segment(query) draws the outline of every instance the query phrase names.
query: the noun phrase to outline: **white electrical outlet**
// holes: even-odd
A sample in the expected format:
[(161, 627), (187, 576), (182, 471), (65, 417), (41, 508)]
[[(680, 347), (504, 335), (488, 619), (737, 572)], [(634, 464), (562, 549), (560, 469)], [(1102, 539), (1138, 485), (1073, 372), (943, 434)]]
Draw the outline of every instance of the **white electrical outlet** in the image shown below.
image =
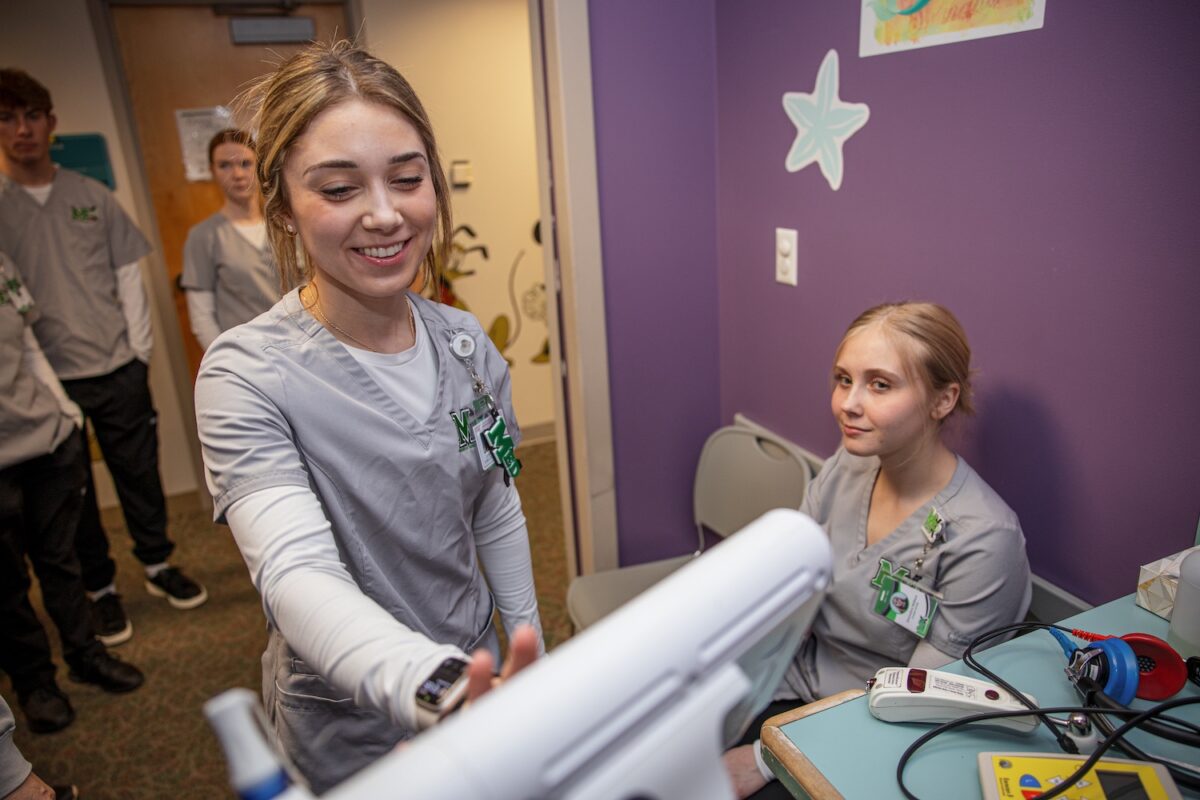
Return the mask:
[(778, 228), (775, 231), (775, 278), (778, 283), (788, 284), (793, 286), (797, 286), (797, 230)]

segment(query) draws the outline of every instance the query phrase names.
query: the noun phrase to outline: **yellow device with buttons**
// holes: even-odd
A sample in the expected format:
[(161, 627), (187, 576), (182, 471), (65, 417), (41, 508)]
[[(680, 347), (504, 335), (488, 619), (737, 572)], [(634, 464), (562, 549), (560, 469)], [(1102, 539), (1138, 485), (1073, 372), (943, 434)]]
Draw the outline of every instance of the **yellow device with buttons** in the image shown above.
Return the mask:
[[(984, 800), (1029, 800), (1057, 787), (1081, 766), (1087, 757), (1061, 754), (1014, 752), (983, 752), (977, 757)], [(1102, 758), (1069, 789), (1058, 797), (1070, 800), (1183, 800), (1179, 790), (1164, 766), (1142, 761)]]

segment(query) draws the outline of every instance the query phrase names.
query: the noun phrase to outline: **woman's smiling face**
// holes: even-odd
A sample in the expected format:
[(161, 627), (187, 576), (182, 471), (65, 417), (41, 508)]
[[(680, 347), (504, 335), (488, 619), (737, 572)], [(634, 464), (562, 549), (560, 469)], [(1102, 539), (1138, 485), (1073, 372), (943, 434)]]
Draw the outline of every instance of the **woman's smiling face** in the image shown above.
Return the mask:
[(389, 106), (355, 98), (329, 107), (314, 118), (304, 133), (295, 140), (285, 160), (282, 177), (288, 205), (284, 220), (295, 228), (312, 262), (313, 270), (322, 292), (335, 291), (362, 299), (390, 297), (405, 291), (416, 278), (433, 241), (437, 223), (437, 201), (426, 152), (417, 130), (403, 114)]

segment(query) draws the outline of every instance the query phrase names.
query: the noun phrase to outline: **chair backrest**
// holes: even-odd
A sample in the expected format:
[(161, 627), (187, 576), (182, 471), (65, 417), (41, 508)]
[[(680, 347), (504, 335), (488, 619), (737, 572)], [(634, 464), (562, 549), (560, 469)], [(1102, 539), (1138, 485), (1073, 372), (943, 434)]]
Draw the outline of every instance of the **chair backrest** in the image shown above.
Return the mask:
[(706, 528), (723, 537), (738, 531), (767, 511), (776, 508), (798, 509), (812, 475), (811, 466), (787, 441), (768, 432), (737, 426), (726, 426), (715, 431), (704, 444), (697, 468), (693, 499), (694, 517), (703, 550), (703, 532)]

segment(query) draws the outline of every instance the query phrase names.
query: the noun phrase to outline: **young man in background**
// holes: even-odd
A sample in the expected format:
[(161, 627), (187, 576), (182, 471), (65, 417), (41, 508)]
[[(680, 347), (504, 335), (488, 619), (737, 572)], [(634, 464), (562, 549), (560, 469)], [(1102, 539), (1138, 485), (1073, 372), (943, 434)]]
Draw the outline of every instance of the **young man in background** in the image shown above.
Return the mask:
[[(158, 470), (157, 418), (149, 391), (147, 367), (153, 343), (149, 309), (138, 263), (150, 250), (149, 243), (102, 184), (52, 163), (49, 145), (56, 122), (48, 89), (19, 69), (0, 69), (0, 247), (22, 266), (26, 284), (42, 315), (33, 326), (37, 339), (71, 399), (80, 406), (90, 422), (113, 478), (137, 558), (145, 565), (145, 589), (180, 609), (194, 608), (208, 599), (205, 589), (167, 561), (174, 547), (166, 533), (166, 507)], [(90, 470), (76, 545), (99, 639), (110, 646), (128, 640), (133, 633), (115, 588), (115, 567), (100, 520)]]

